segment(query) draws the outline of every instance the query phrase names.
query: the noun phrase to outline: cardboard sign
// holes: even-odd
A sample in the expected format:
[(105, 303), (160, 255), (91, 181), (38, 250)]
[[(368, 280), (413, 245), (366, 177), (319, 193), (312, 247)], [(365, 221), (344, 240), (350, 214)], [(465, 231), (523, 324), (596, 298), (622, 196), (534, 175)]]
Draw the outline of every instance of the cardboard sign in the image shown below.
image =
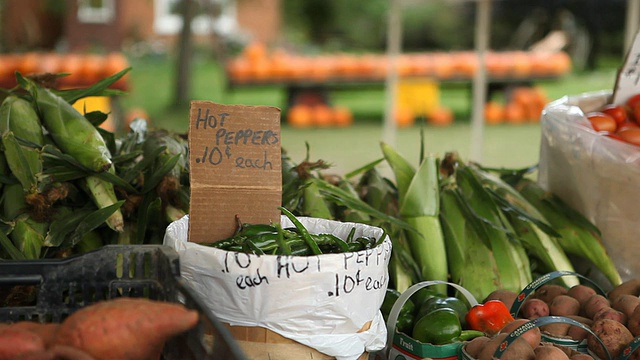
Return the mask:
[(633, 95), (640, 93), (640, 31), (636, 36), (632, 45), (626, 56), (624, 64), (619, 72), (617, 77), (613, 95), (613, 104), (623, 104)]
[(192, 101), (190, 111), (189, 143), (190, 181), (191, 188), (189, 242), (210, 243), (232, 236), (237, 227), (237, 219), (245, 223), (279, 223), (282, 191), (280, 113), (279, 108), (263, 106), (223, 105), (205, 101)]

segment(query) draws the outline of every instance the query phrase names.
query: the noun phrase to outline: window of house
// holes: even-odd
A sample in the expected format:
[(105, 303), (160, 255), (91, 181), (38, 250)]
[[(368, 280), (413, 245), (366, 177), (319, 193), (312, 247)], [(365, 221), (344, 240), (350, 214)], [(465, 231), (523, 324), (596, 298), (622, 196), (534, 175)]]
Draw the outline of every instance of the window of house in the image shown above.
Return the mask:
[(115, 15), (115, 7), (114, 0), (78, 0), (78, 10), (77, 15), (79, 22), (86, 23), (108, 23), (112, 21)]
[[(192, 33), (201, 35), (213, 33), (226, 34), (233, 32), (236, 27), (236, 11), (235, 0), (193, 0), (194, 6), (196, 6), (196, 14), (192, 22)], [(176, 34), (182, 29), (182, 19), (180, 6), (181, 0), (154, 0), (154, 31), (159, 34), (166, 35)]]

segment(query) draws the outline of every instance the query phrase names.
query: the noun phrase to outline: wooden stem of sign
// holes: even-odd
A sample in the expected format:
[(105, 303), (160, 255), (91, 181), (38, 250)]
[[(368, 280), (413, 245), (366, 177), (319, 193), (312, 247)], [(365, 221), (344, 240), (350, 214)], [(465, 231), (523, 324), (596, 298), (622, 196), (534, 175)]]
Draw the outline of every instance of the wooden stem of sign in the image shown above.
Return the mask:
[(484, 106), (486, 102), (487, 84), (487, 73), (485, 63), (485, 54), (488, 48), (490, 13), (490, 0), (477, 0), (475, 43), (475, 51), (478, 58), (478, 70), (475, 74), (472, 85), (473, 89), (472, 130), (471, 132), (470, 151), (470, 160), (477, 162), (482, 162), (483, 137), (484, 117)]
[(638, 32), (639, 26), (638, 22), (640, 21), (640, 0), (627, 0), (627, 5), (625, 31), (624, 53), (626, 54), (630, 49), (637, 32)]
[(402, 31), (401, 14), (401, 0), (390, 0), (389, 21), (387, 35), (387, 46), (388, 68), (385, 86), (386, 92), (385, 114), (382, 138), (384, 142), (395, 148), (396, 136), (396, 126), (394, 116), (396, 109), (398, 75), (397, 64), (397, 60), (401, 50)]

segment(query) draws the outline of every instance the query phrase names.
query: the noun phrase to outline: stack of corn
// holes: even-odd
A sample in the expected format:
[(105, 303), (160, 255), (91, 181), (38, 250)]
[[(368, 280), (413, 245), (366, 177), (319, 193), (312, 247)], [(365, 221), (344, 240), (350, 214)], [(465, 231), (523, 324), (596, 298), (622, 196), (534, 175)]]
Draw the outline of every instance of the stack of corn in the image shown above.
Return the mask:
[(179, 136), (163, 131), (147, 131), (145, 119), (140, 119), (129, 134), (119, 138), (98, 126), (108, 117), (102, 112), (81, 113), (72, 106), (75, 101), (88, 96), (108, 96), (119, 92), (107, 89), (130, 69), (126, 69), (87, 88), (61, 91), (45, 87), (36, 80), (16, 75), (20, 88), (8, 91), (0, 107), (0, 132), (2, 143), (0, 158), (0, 185), (2, 189), (1, 208), (2, 230), (0, 234), (0, 259), (32, 259), (67, 255), (114, 243), (161, 243), (166, 225), (185, 214), (188, 208), (188, 162), (186, 142)]

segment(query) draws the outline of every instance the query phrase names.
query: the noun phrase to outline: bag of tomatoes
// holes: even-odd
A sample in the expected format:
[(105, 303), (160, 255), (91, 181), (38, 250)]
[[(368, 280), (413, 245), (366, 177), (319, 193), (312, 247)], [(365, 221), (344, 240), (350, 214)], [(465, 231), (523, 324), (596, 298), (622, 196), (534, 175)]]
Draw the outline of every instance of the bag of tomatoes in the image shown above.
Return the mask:
[[(640, 272), (640, 263), (636, 258), (640, 248), (640, 242), (636, 241), (637, 225), (640, 218), (638, 207), (640, 200), (640, 188), (636, 185), (640, 176), (640, 87), (637, 95), (630, 96), (620, 103), (613, 104), (613, 95), (611, 91), (600, 91), (564, 97), (548, 104), (541, 115), (541, 138), (538, 183), (547, 190), (555, 194), (593, 223), (600, 231), (600, 236), (610, 257), (615, 260), (615, 265), (623, 280), (629, 280)], [(596, 271), (594, 276), (599, 283), (608, 284), (607, 280)], [(591, 264), (584, 264), (584, 268), (591, 268)]]

